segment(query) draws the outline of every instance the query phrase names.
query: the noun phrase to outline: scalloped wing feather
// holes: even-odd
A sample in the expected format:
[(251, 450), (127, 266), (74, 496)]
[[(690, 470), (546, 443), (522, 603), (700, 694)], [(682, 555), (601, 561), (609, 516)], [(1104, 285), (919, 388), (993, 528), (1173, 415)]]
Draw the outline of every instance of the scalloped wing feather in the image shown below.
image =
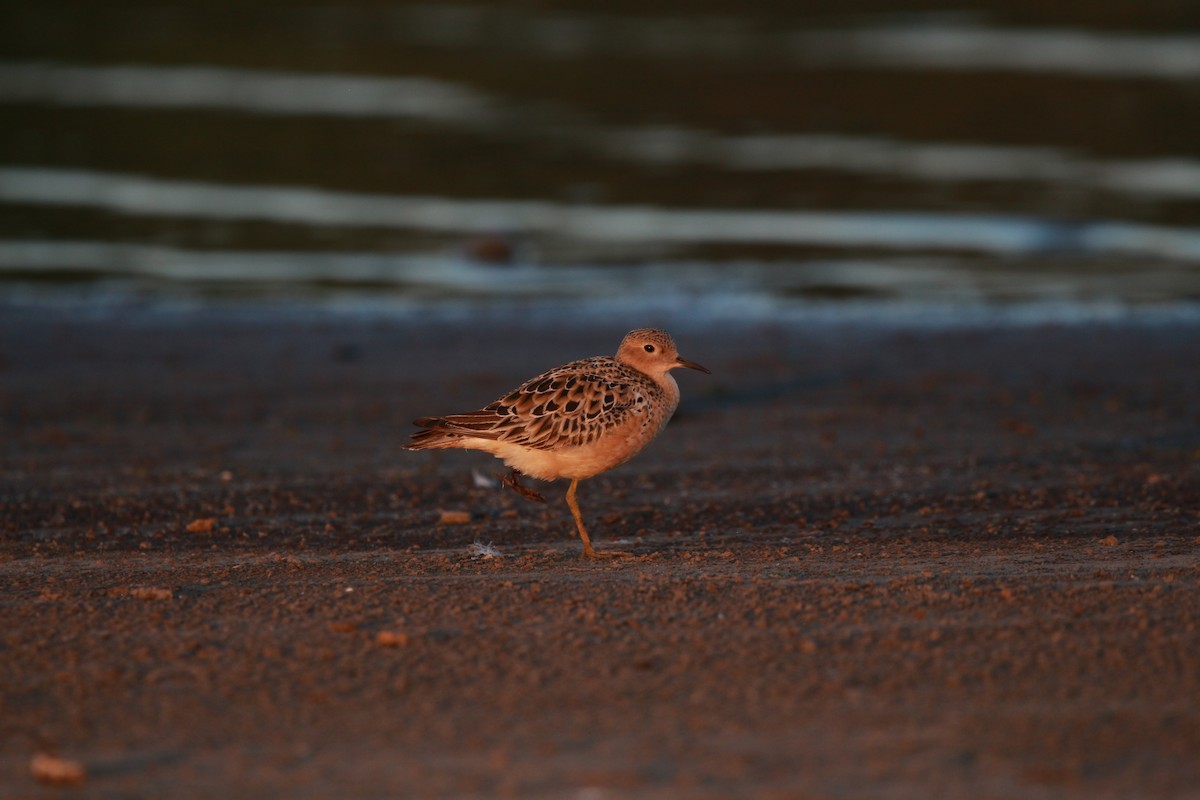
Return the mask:
[(413, 435), (409, 449), (419, 449), (462, 446), (456, 441), (470, 438), (504, 442), (539, 450), (588, 445), (596, 441), (608, 430), (629, 420), (630, 415), (649, 414), (654, 405), (664, 400), (662, 389), (647, 377), (610, 357), (595, 357), (569, 363), (532, 378), (517, 389), (477, 411), (418, 419), (414, 423), (427, 429)]
[(632, 410), (648, 402), (646, 381), (627, 367), (606, 356), (575, 361), (540, 375), (485, 408), (503, 420), (497, 429), (502, 440), (538, 449), (587, 444), (599, 438), (607, 428), (620, 424)]

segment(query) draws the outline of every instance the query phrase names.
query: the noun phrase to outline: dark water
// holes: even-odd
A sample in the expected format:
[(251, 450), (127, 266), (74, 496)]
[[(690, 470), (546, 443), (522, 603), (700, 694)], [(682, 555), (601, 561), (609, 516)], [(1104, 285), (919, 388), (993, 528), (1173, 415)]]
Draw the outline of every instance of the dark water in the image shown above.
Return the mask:
[(1037, 306), (1061, 313), (1128, 308), (1193, 308), (1200, 288), (1200, 11), (1179, 3), (1048, 5), (996, 1), (948, 10), (940, 3), (862, 3), (836, 13), (816, 3), (672, 2), (651, 5), (582, 3), (552, 9), (530, 4), (370, 4), (351, 8), (15, 6), (0, 10), (0, 292), (10, 300), (100, 303), (138, 299), (277, 298), (422, 309), (449, 302), (725, 309), (728, 313), (767, 314), (813, 308), (970, 309)]

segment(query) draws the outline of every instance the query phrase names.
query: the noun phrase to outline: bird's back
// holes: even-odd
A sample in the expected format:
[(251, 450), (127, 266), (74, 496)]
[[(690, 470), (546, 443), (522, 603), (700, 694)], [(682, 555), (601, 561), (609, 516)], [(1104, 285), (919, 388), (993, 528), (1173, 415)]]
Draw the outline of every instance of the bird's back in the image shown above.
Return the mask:
[(665, 386), (645, 374), (610, 357), (595, 357), (576, 361), (545, 372), (478, 411), (416, 420), (416, 424), (428, 429), (415, 435), (409, 449), (462, 448), (485, 450), (502, 458), (511, 466), (536, 477), (586, 477), (616, 466), (634, 456), (664, 427), (678, 404), (678, 392), (673, 380)]

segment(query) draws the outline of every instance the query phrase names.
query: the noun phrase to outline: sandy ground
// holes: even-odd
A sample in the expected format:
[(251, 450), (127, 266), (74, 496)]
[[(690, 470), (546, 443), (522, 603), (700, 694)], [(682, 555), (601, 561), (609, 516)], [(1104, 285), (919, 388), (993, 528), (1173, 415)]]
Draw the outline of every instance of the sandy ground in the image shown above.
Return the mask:
[[(409, 323), (279, 314), (77, 316), (6, 309), (0, 317), (0, 604), (0, 794), (11, 798), (644, 797), (1200, 797), (1200, 326), (1138, 323), (920, 330), (838, 325), (674, 325), (683, 354), (714, 369), (680, 376), (685, 403), (660, 440), (633, 463), (583, 484), (579, 497), (599, 546), (634, 550), (633, 559), (584, 563), (557, 485), (544, 507), (473, 481), (500, 466), (481, 454), (400, 452), (413, 416), (475, 408), (546, 366), (614, 349), (625, 327), (584, 324), (565, 333), (534, 324)], [(84, 768), (82, 783), (64, 791), (32, 777), (32, 758), (52, 753)], [(466, 513), (466, 523), (440, 524), (445, 511)]]

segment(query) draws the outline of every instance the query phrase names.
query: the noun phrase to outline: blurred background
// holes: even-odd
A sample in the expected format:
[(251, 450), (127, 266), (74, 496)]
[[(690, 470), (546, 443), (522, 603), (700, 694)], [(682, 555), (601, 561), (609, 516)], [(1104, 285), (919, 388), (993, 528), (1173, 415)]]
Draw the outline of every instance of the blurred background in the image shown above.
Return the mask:
[(0, 11), (0, 298), (19, 303), (216, 303), (248, 300), (417, 311), (435, 308), (636, 308), (765, 315), (820, 309), (894, 310), (1040, 308), (1055, 314), (1200, 306), (1200, 4), (1184, 0), (1058, 2), (1015, 0), (807, 2), (696, 0), (607, 2), (371, 3), (330, 7), (204, 4), (128, 8), (97, 4), (6, 4)]

